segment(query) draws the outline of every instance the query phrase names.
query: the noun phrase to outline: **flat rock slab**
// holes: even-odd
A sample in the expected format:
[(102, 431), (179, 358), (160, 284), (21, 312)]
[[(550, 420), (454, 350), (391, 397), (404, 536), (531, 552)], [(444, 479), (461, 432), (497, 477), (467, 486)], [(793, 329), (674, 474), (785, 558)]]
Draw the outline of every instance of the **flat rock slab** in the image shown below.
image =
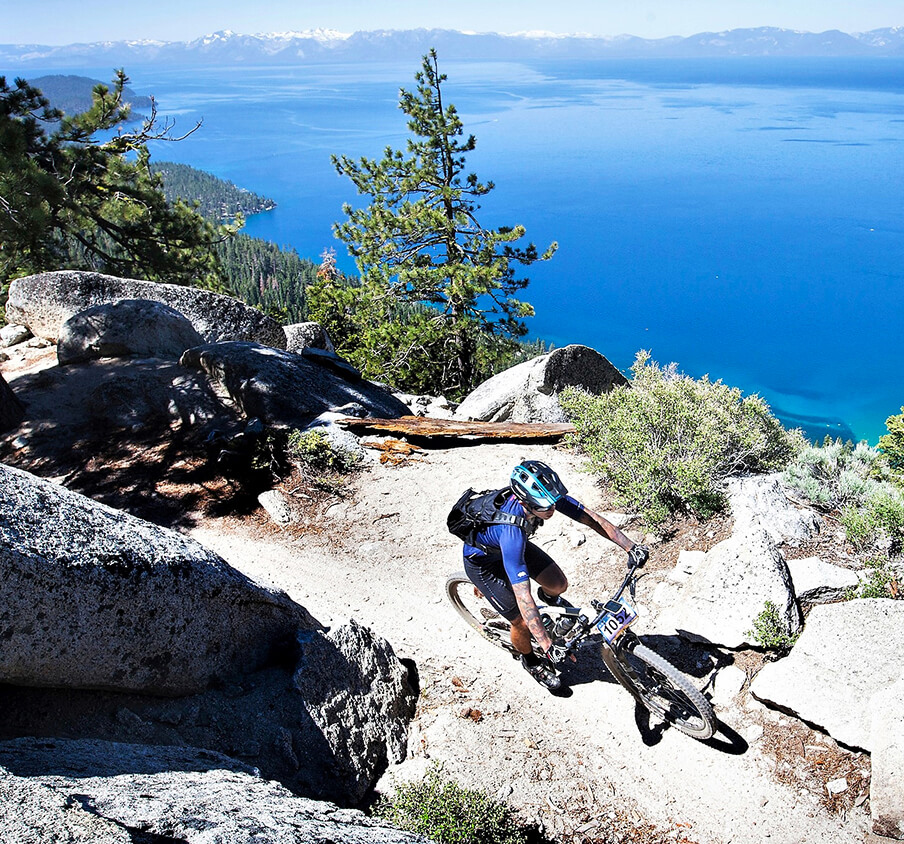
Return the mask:
[(792, 712), (805, 721), (823, 728), (837, 741), (850, 747), (872, 752), (870, 701), (874, 695), (896, 683), (901, 675), (901, 644), (904, 640), (904, 602), (887, 599), (858, 599), (843, 603), (815, 606), (808, 616), (804, 630), (789, 656), (762, 669), (751, 685), (751, 692), (758, 700)]
[(870, 790), (870, 806), (874, 833), (894, 839), (904, 839), (904, 675), (897, 683), (873, 695), (870, 706), (872, 720), (871, 725), (870, 742), (872, 750), (872, 774)]
[(426, 839), (382, 825), (359, 811), (339, 808), (335, 804), (298, 797), (282, 786), (262, 778), (251, 768), (221, 754), (189, 747), (156, 747), (96, 740), (22, 739), (0, 743), (0, 813), (3, 840), (20, 844), (133, 844), (138, 841), (247, 844), (297, 844), (301, 842), (343, 844), (427, 844)]

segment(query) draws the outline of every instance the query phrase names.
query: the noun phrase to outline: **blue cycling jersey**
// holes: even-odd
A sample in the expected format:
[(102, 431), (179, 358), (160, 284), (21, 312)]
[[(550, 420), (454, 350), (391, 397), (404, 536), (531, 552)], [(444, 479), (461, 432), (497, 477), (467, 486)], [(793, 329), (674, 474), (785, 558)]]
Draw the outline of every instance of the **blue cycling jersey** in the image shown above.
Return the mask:
[[(470, 558), (473, 563), (479, 566), (482, 559), (496, 561), (501, 557), (506, 574), (513, 585), (527, 581), (529, 576), (525, 562), (525, 547), (527, 540), (525, 533), (516, 525), (490, 525), (477, 533), (475, 540), (488, 549), (488, 553), (467, 543), (464, 546), (464, 556)], [(574, 520), (579, 519), (584, 506), (574, 498), (567, 495), (556, 504), (556, 510)], [(521, 503), (514, 495), (510, 495), (500, 511), (524, 517), (524, 512)]]

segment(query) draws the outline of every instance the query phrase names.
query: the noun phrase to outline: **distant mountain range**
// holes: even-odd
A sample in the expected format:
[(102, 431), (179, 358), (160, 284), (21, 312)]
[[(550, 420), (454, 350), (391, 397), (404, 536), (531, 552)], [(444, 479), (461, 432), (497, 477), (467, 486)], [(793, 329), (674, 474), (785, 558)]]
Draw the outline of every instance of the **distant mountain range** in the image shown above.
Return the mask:
[(361, 31), (349, 34), (326, 30), (250, 35), (222, 31), (189, 42), (124, 41), (56, 46), (0, 44), (0, 73), (11, 67), (71, 68), (103, 65), (128, 68), (149, 63), (179, 66), (210, 64), (293, 64), (335, 62), (371, 62), (415, 59), (434, 46), (444, 60), (519, 60), (543, 58), (687, 58), (753, 56), (796, 57), (840, 57), (879, 56), (904, 57), (904, 27), (892, 27), (850, 34), (835, 30), (815, 33), (768, 27), (654, 39), (626, 36), (606, 37), (529, 32), (508, 35), (433, 29)]

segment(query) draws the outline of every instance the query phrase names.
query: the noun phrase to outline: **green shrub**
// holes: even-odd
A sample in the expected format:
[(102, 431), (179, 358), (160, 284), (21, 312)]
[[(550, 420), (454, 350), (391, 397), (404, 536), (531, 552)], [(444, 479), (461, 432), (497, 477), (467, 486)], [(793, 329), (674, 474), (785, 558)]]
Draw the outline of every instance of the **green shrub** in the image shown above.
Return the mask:
[(891, 416), (885, 421), (889, 433), (880, 438), (878, 446), (889, 466), (895, 483), (900, 486), (904, 486), (904, 407), (901, 407), (902, 413), (896, 416)]
[(720, 510), (726, 503), (718, 482), (737, 472), (771, 471), (783, 468), (804, 443), (801, 433), (786, 431), (759, 396), (743, 396), (739, 390), (705, 378), (696, 380), (677, 372), (675, 364), (663, 369), (640, 351), (632, 368), (633, 378), (630, 386), (618, 387), (599, 397), (572, 388), (561, 393), (561, 404), (577, 429), (574, 438), (589, 457), (589, 469), (611, 485), (623, 505), (641, 511), (649, 524), (660, 524), (674, 514), (691, 512), (703, 519)]
[(851, 598), (883, 598), (904, 599), (904, 586), (902, 582), (901, 573), (893, 569), (888, 558), (880, 555), (866, 562), (867, 576), (858, 589), (853, 589), (846, 597)]
[(904, 541), (904, 492), (890, 481), (886, 462), (879, 451), (862, 442), (857, 445), (827, 439), (823, 446), (810, 446), (803, 449), (784, 474), (785, 483), (828, 512), (838, 512), (850, 542), (860, 551), (883, 549), (893, 553)]
[(443, 779), (439, 766), (433, 765), (421, 782), (399, 784), (392, 798), (379, 800), (374, 810), (375, 815), (400, 829), (425, 836), (440, 844), (525, 844), (528, 836), (519, 825), (510, 809), (504, 804), (479, 791), (462, 787), (453, 781)]
[(799, 638), (799, 634), (792, 635), (787, 632), (780, 618), (776, 605), (772, 602), (767, 600), (764, 609), (754, 620), (752, 630), (747, 631), (745, 635), (751, 636), (757, 643), (768, 650), (775, 651), (782, 654), (789, 652)]
[(295, 430), (290, 433), (286, 449), (288, 459), (295, 464), (305, 479), (312, 485), (329, 492), (340, 495), (346, 482), (345, 476), (359, 469), (361, 465), (360, 455), (356, 452), (336, 444), (326, 435), (319, 431), (307, 431), (303, 432)]

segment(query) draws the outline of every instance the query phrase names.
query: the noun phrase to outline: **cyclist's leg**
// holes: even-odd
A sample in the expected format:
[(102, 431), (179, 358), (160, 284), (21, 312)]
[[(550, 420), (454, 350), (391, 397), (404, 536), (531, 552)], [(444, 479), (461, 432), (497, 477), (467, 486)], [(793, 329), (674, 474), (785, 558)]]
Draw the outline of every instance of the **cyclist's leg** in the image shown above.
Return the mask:
[(501, 560), (484, 557), (472, 558), (464, 556), (464, 564), (465, 572), (469, 578), (481, 592), (497, 613), (509, 622), (516, 618), (520, 619), (520, 612), (510, 583), (504, 571)]
[(517, 617), (511, 620), (511, 640), (512, 644), (517, 651), (522, 654), (528, 654), (532, 652), (532, 636), (523, 618), (519, 613)]
[(532, 654), (532, 637), (522, 617), (512, 588), (501, 561), (485, 557), (472, 558), (464, 557), (464, 565), (466, 574), (498, 613), (510, 623), (512, 646), (521, 654)]
[(525, 547), (525, 559), (530, 577), (537, 582), (545, 593), (551, 598), (555, 598), (563, 594), (568, 587), (568, 580), (564, 573), (552, 557), (533, 543), (528, 541)]

